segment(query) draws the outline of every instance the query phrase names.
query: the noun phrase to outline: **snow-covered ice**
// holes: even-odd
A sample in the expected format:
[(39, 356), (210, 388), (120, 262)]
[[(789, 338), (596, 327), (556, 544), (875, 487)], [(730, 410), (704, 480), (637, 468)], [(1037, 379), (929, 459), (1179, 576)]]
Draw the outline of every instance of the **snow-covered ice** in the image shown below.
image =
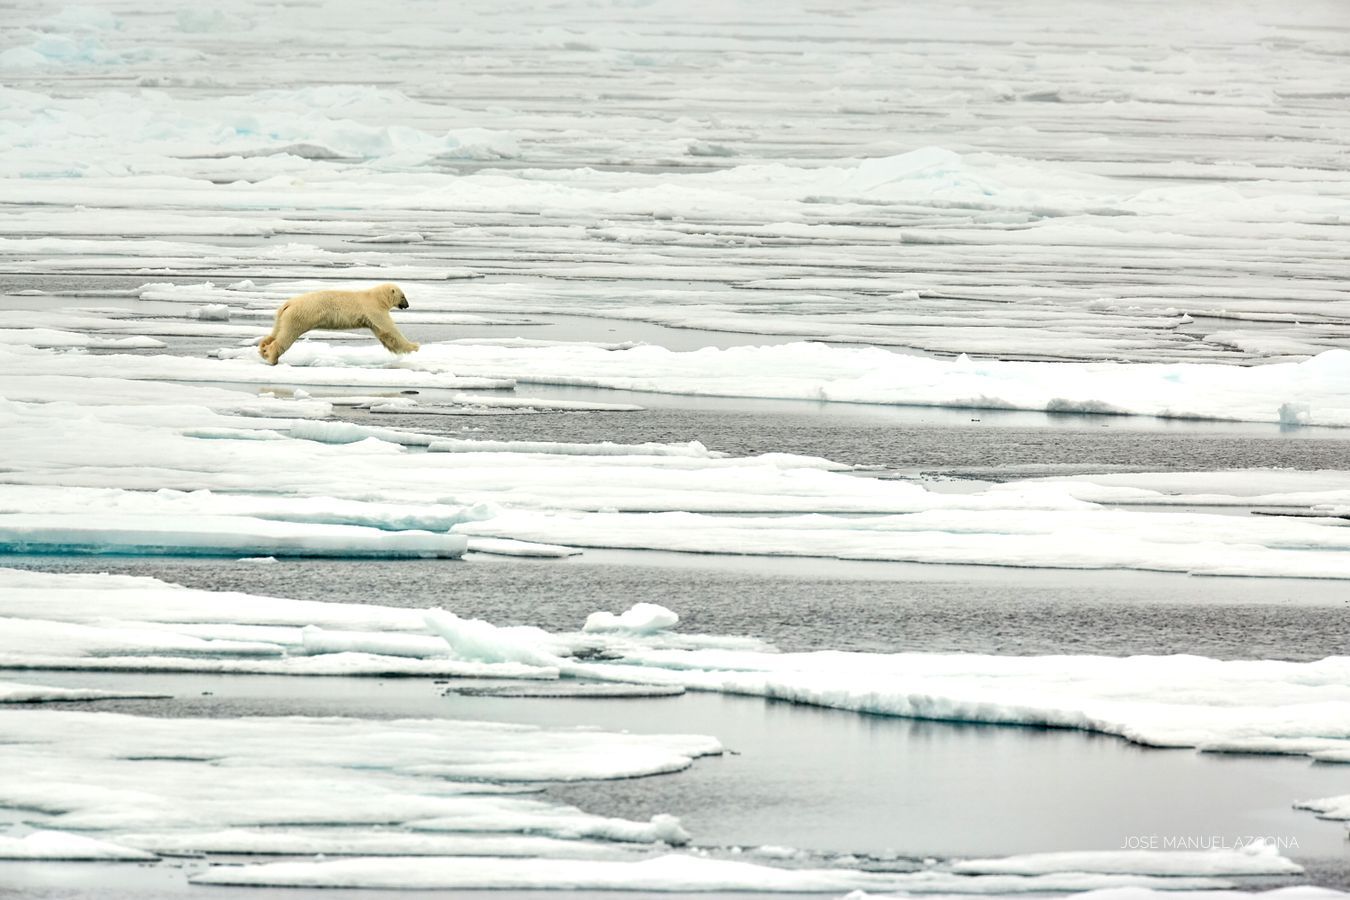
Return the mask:
[[(322, 419), (333, 407), (320, 399), (248, 394), (200, 385), (148, 382), (165, 362), (169, 379), (212, 380), (210, 359), (68, 355), (0, 347), (0, 368), (10, 400), (0, 403), (10, 469), (0, 475), (3, 535), (10, 546), (142, 552), (152, 548), (258, 556), (301, 552), (358, 555), (457, 555), (465, 538), (510, 540), (575, 548), (602, 547), (1077, 568), (1138, 568), (1213, 574), (1342, 578), (1350, 576), (1350, 536), (1330, 519), (1286, 521), (1103, 506), (1118, 494), (1091, 491), (1080, 483), (1028, 481), (952, 495), (911, 481), (867, 479), (829, 460), (783, 454), (733, 458), (700, 445), (477, 441)], [(1299, 499), (1314, 507), (1346, 502), (1338, 481), (1332, 475), (1315, 490), (1310, 484)], [(360, 381), (365, 368), (331, 367), (328, 382)], [(174, 537), (148, 533), (172, 521)], [(774, 518), (728, 517), (722, 513), (765, 514)], [(1225, 370), (1242, 375), (1280, 369)], [(264, 376), (274, 368), (248, 363)], [(93, 496), (75, 488), (105, 489)]]
[(308, 523), (302, 525), (246, 516), (184, 516), (171, 518), (122, 514), (107, 516), (14, 513), (0, 516), (0, 553), (103, 553), (148, 555), (161, 554), (231, 556), (275, 556), (381, 558), (456, 558), (463, 554), (468, 544), (465, 537), (412, 530), (391, 532), (357, 526)]
[(10, 681), (0, 681), (0, 704), (11, 703), (29, 703), (68, 702), (108, 699), (120, 699), (161, 698), (167, 695), (86, 688), (71, 688), (21, 683)]
[(583, 627), (584, 632), (614, 632), (643, 634), (662, 631), (672, 627), (678, 622), (679, 618), (676, 613), (660, 605), (648, 603), (637, 603), (621, 614), (616, 615), (607, 611), (598, 611), (589, 615)]
[[(821, 652), (779, 653), (757, 644), (668, 632), (675, 614), (643, 603), (612, 619), (630, 627), (557, 634), (527, 626), (501, 627), (445, 611), (297, 601), (184, 589), (139, 577), (49, 574), (0, 568), (0, 613), (7, 626), (0, 634), (0, 662), (8, 666), (158, 669), (170, 660), (186, 671), (309, 671), (303, 666), (360, 654), (368, 670), (419, 672), (419, 665), (444, 665), (446, 673), (511, 678), (523, 672), (540, 679), (575, 678), (750, 695), (866, 713), (948, 721), (1072, 728), (1113, 734), (1148, 746), (1320, 756), (1350, 750), (1350, 657), (1331, 657), (1313, 662), (1209, 659), (1195, 656), (1135, 656), (1009, 657), (975, 654)], [(606, 661), (588, 661), (601, 649)]]
[(952, 864), (952, 871), (962, 874), (998, 874), (1037, 875), (1060, 872), (1131, 873), (1143, 872), (1181, 876), (1260, 874), (1297, 874), (1302, 868), (1281, 855), (1272, 842), (1253, 841), (1235, 849), (1189, 851), (1185, 850), (1139, 850), (1029, 854), (1004, 858), (960, 860)]
[[(510, 379), (518, 383), (582, 386), (691, 395), (820, 400), (856, 403), (1157, 416), (1163, 418), (1287, 422), (1290, 402), (1304, 406), (1298, 424), (1350, 426), (1350, 350), (1329, 349), (1307, 360), (1248, 368), (1200, 363), (1066, 363), (930, 358), (900, 354), (877, 348), (853, 348), (807, 343), (676, 352), (648, 345), (613, 351), (580, 344), (533, 348), (458, 343), (426, 346), (399, 365), (421, 372)], [(375, 348), (336, 346), (310, 340), (288, 352), (285, 362), (302, 369), (297, 379), (310, 377), (302, 370), (368, 366), (378, 358)], [(238, 350), (221, 355), (246, 357), (252, 351)]]
[(894, 874), (843, 869), (786, 869), (739, 861), (667, 855), (634, 862), (614, 861), (452, 859), (418, 860), (415, 866), (401, 859), (360, 859), (294, 863), (267, 863), (245, 866), (216, 866), (190, 880), (198, 884), (425, 889), (478, 889), (635, 890), (649, 892), (743, 891), (750, 892), (823, 893), (868, 889), (940, 894), (987, 894), (1086, 891), (1096, 888), (1138, 886), (1181, 891), (1221, 887), (1222, 881), (1200, 878), (1157, 878), (1146, 876), (1107, 876), (1077, 873), (1027, 877), (1001, 876), (962, 877), (944, 873)]
[[(19, 0), (0, 24), (0, 552), (219, 555), (289, 567), (291, 555), (391, 557), (529, 556), (550, 567), (591, 548), (1350, 580), (1350, 483), (1346, 471), (1089, 474), (978, 485), (960, 493), (807, 455), (732, 455), (703, 433), (621, 439), (475, 440), (460, 424), (642, 418), (667, 395), (1145, 417), (1301, 429), (1350, 427), (1350, 303), (1344, 258), (1350, 187), (1337, 135), (1346, 131), (1344, 9), (1329, 0), (1234, 12), (1163, 0), (999, 3), (821, 4), (655, 0), (621, 7), (464, 3), (439, 20), (415, 4), (305, 6), (234, 0), (206, 9), (63, 6)], [(1298, 867), (1263, 847), (1230, 854), (1040, 854), (887, 873), (669, 852), (697, 838), (666, 811), (624, 819), (517, 793), (519, 785), (672, 773), (721, 748), (715, 737), (650, 736), (430, 720), (162, 719), (10, 704), (127, 696), (95, 687), (49, 688), (9, 675), (0, 687), (0, 771), (0, 802), (43, 831), (0, 834), (0, 857), (111, 859), (177, 852), (352, 856), (206, 868), (200, 883), (372, 887), (1035, 893), (1112, 889), (1102, 900), (1135, 900)], [(459, 616), (449, 589), (438, 611), (183, 589), (147, 578), (0, 571), (0, 665), (16, 669), (473, 677), (481, 690), (718, 691), (890, 716), (1088, 729), (1151, 745), (1350, 759), (1350, 662), (778, 652), (751, 639), (681, 633), (678, 598), (634, 592), (560, 634)], [(301, 290), (398, 280), (413, 306), (397, 316), (420, 351), (394, 358), (365, 333), (313, 333), (269, 368), (255, 350), (279, 302)], [(1335, 795), (1300, 803), (1326, 818), (1350, 818), (1350, 800)], [(1344, 895), (1312, 890), (1266, 893), (1271, 900), (1327, 900)]]
[(82, 835), (50, 830), (36, 830), (20, 838), (0, 835), (0, 860), (70, 860), (93, 861), (150, 861), (157, 858), (155, 854)]

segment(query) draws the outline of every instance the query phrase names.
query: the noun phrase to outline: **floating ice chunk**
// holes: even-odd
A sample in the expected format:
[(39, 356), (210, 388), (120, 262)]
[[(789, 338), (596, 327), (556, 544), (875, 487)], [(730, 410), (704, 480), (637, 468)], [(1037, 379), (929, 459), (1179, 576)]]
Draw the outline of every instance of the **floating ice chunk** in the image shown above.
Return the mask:
[(606, 611), (593, 612), (587, 618), (583, 628), (583, 632), (619, 632), (639, 634), (649, 634), (672, 628), (678, 621), (680, 616), (666, 608), (652, 603), (637, 603), (618, 616)]
[(366, 237), (354, 238), (353, 242), (362, 243), (384, 244), (388, 243), (401, 244), (422, 242), (424, 238), (420, 232), (392, 232)]
[(1000, 874), (1015, 875), (1038, 875), (1059, 872), (1074, 872), (1171, 876), (1240, 876), (1298, 874), (1303, 872), (1302, 866), (1281, 855), (1272, 842), (1252, 841), (1239, 847), (1201, 850), (1164, 850), (1084, 851), (1031, 854), (992, 859), (974, 859), (952, 863), (952, 872), (974, 875)]
[(58, 14), (48, 18), (47, 23), (57, 31), (105, 31), (122, 29), (123, 22), (109, 10), (83, 5), (65, 6)]
[(38, 830), (20, 838), (0, 836), (0, 860), (142, 861), (152, 861), (159, 858), (153, 853), (81, 835), (51, 830)]
[(449, 650), (444, 640), (430, 635), (392, 634), (383, 635), (360, 632), (342, 632), (328, 631), (313, 625), (307, 625), (302, 630), (304, 651), (312, 655), (351, 652), (388, 656), (422, 659), (449, 656)]
[(708, 459), (723, 457), (722, 453), (710, 450), (699, 441), (677, 444), (644, 443), (639, 445), (617, 444), (606, 441), (597, 443), (575, 443), (540, 441), (507, 441), (450, 439), (431, 443), (427, 450), (434, 452), (463, 453), (498, 452), (552, 454), (574, 456), (669, 456)]
[(146, 578), (99, 575), (58, 575), (0, 568), (0, 665), (27, 668), (147, 671), (184, 671), (314, 675), (410, 675), (531, 679), (557, 679), (558, 668), (510, 663), (449, 660), (446, 642), (426, 633), (421, 611), (358, 604), (328, 603), (191, 590)]
[(628, 646), (623, 665), (595, 663), (578, 666), (576, 672), (625, 680), (681, 684), (687, 688), (749, 694), (878, 714), (953, 721), (1020, 724), (1074, 728), (1111, 733), (1145, 745), (1292, 754), (1344, 750), (1350, 742), (1350, 658), (1336, 657), (1309, 663), (1262, 661), (1220, 661), (1187, 656), (1115, 658), (1095, 657), (1003, 658), (977, 655), (816, 653), (779, 655), (722, 651), (648, 651)]
[(224, 304), (209, 304), (190, 310), (186, 313), (187, 317), (205, 321), (212, 321), (229, 322), (231, 314), (231, 308)]
[(713, 157), (728, 158), (738, 155), (735, 149), (724, 144), (696, 140), (690, 142), (686, 150), (687, 155), (698, 157)]
[(559, 558), (580, 555), (583, 551), (579, 549), (553, 544), (546, 544), (508, 539), (475, 537), (468, 540), (468, 552), (518, 557)]
[(627, 698), (646, 699), (664, 697), (679, 696), (685, 693), (684, 688), (677, 685), (653, 685), (565, 680), (546, 682), (538, 681), (515, 684), (505, 683), (457, 684), (448, 689), (449, 693), (461, 695), (512, 698), (531, 698), (604, 699)]
[(427, 627), (442, 637), (456, 656), (462, 660), (492, 662), (512, 662), (541, 667), (558, 667), (564, 662), (551, 652), (541, 649), (541, 644), (548, 640), (547, 633), (531, 628), (503, 629), (481, 620), (465, 619), (441, 609), (427, 610), (424, 616)]
[(169, 695), (80, 688), (69, 688), (0, 681), (0, 703), (28, 703), (95, 700), (104, 699), (134, 699), (161, 698)]
[(6, 658), (40, 660), (44, 658), (112, 657), (123, 658), (164, 656), (192, 657), (198, 656), (214, 659), (237, 657), (281, 657), (285, 649), (277, 643), (253, 640), (208, 639), (129, 623), (111, 623), (92, 625), (36, 619), (4, 619), (4, 629), (0, 636), (0, 653)]
[[(139, 672), (186, 673), (320, 677), (383, 677), (553, 679), (559, 678), (559, 670), (519, 664), (467, 662), (449, 659), (412, 659), (353, 652), (327, 653), (315, 656), (295, 656), (264, 658), (221, 655), (140, 655), (134, 647), (122, 655), (102, 656), (49, 655), (31, 652), (0, 652), (0, 666), (11, 668)], [(212, 641), (212, 646), (219, 645), (222, 653), (229, 653), (224, 641)], [(177, 649), (168, 649), (165, 654), (177, 653)]]
[[(855, 348), (806, 343), (677, 352), (649, 345), (611, 351), (581, 344), (549, 347), (518, 347), (476, 344), (424, 345), (416, 364), (427, 371), (452, 370), (459, 375), (508, 376), (522, 383), (590, 386), (673, 394), (821, 400), (860, 403), (1087, 412), (1181, 418), (1277, 422), (1282, 404), (1308, 404), (1313, 411), (1307, 424), (1347, 426), (1350, 420), (1350, 350), (1327, 350), (1308, 360), (1249, 368), (1191, 363), (1147, 364), (981, 361), (906, 356), (877, 348)], [(326, 366), (359, 365), (356, 348), (315, 348)]]
[[(40, 509), (50, 514), (85, 515), (96, 513), (141, 516), (177, 516), (182, 515), (237, 516), (303, 524), (324, 524), (358, 526), (392, 532), (412, 530), (446, 532), (458, 524), (492, 517), (492, 508), (486, 505), (461, 506), (433, 503), (413, 504), (383, 503), (320, 497), (301, 497), (197, 491), (185, 492), (166, 489), (151, 491), (35, 486), (0, 485), (0, 514)], [(225, 435), (237, 439), (240, 435)]]
[(319, 829), (230, 829), (208, 832), (118, 834), (118, 840), (123, 844), (157, 853), (177, 854), (192, 853), (266, 855), (384, 856), (461, 856), (620, 859), (645, 851), (645, 847), (602, 842), (515, 835), (410, 833), (388, 829), (369, 831), (350, 828), (330, 827)]
[(896, 886), (891, 878), (852, 871), (786, 870), (744, 863), (679, 855), (670, 855), (634, 862), (533, 859), (507, 860), (461, 858), (409, 861), (394, 859), (359, 859), (296, 863), (277, 863), (232, 867), (217, 866), (188, 879), (197, 884), (386, 889), (411, 889), (618, 890), (648, 892), (705, 891), (804, 892), (842, 891), (860, 887), (882, 890)]
[(491, 780), (544, 781), (631, 777), (686, 768), (694, 758), (722, 750), (715, 739), (694, 735), (635, 735), (584, 729), (549, 729), (510, 724), (436, 719), (366, 720), (340, 718), (266, 717), (173, 719), (99, 713), (48, 711), (41, 715), (0, 710), (7, 741), (0, 745), (0, 768), (25, 772), (25, 778), (0, 780), (0, 805), (42, 809), (42, 815), (78, 830), (208, 832), (239, 827), (386, 825), (421, 831), (607, 839), (643, 843), (688, 841), (675, 818), (660, 814), (647, 823), (599, 816), (542, 799), (520, 796), (520, 787), (493, 785)]
[(0, 328), (0, 343), (40, 348), (70, 348), (77, 347), (93, 349), (159, 349), (167, 346), (164, 342), (145, 336), (136, 335), (121, 337), (94, 335), (48, 328)]
[(228, 14), (216, 8), (205, 9), (194, 7), (186, 7), (176, 10), (177, 27), (181, 31), (187, 33), (215, 33), (245, 30), (253, 27), (252, 22), (244, 18)]
[[(1315, 812), (1319, 818), (1334, 820), (1350, 820), (1350, 794), (1298, 801), (1294, 808)], [(1311, 754), (1322, 761), (1350, 763), (1350, 748), (1338, 748), (1338, 749)]]
[[(522, 397), (505, 397), (482, 395), (457, 394), (450, 398), (453, 403), (461, 405), (452, 407), (422, 406), (415, 411), (420, 415), (463, 415), (471, 409), (541, 411), (561, 410), (574, 411), (642, 411), (643, 407), (633, 404), (608, 403), (592, 401), (560, 400)], [(385, 402), (371, 406), (371, 411), (379, 413), (408, 413), (404, 405)]]
[(480, 160), (484, 161), (515, 158), (521, 155), (520, 147), (516, 137), (510, 133), (481, 128), (469, 128), (447, 132), (444, 137), (444, 146), (436, 155), (442, 158), (453, 159)]
[[(1282, 469), (1229, 469), (1203, 472), (1148, 472), (1061, 476), (1018, 483), (1022, 487), (1040, 484), (1090, 502), (1118, 505), (1153, 505), (1327, 509), (1350, 502), (1350, 471), (1323, 470), (1301, 471)], [(1018, 489), (1006, 485), (991, 490)]]
[(232, 867), (216, 866), (188, 879), (195, 884), (386, 889), (419, 889), (610, 890), (652, 892), (704, 892), (823, 893), (856, 890), (895, 890), (910, 893), (987, 894), (1054, 892), (1128, 886), (1181, 890), (1228, 887), (1227, 883), (1210, 879), (1155, 879), (1150, 877), (1069, 873), (1032, 877), (996, 876), (973, 877), (929, 872), (899, 874), (848, 869), (778, 868), (754, 863), (674, 854), (634, 862), (601, 860), (592, 861), (547, 859), (505, 860), (464, 858), (416, 859), (377, 858), (306, 862), (269, 863)]
[(1298, 402), (1287, 402), (1279, 404), (1278, 413), (1279, 423), (1286, 425), (1306, 425), (1312, 423), (1312, 414), (1310, 404)]
[(0, 68), (85, 67), (112, 65), (149, 61), (159, 61), (179, 64), (201, 60), (204, 56), (199, 52), (178, 47), (141, 45), (126, 51), (110, 50), (97, 37), (87, 34), (78, 37), (64, 34), (48, 33), (39, 36), (27, 46), (10, 48), (0, 53)]
[(990, 492), (963, 498), (985, 508), (956, 509), (959, 494), (931, 500), (933, 508), (902, 515), (844, 516), (818, 514), (782, 516), (729, 516), (657, 511), (631, 503), (625, 512), (559, 513), (504, 508), (489, 521), (466, 523), (456, 531), (468, 535), (499, 536), (582, 547), (770, 555), (1057, 568), (1118, 568), (1233, 576), (1350, 578), (1350, 534), (1329, 518), (1306, 518), (1295, 521), (1201, 513), (1139, 513), (1107, 509), (1060, 510), (996, 508)]
[(1115, 734), (1144, 745), (1294, 754), (1342, 752), (1350, 748), (1350, 657), (1333, 657), (1314, 662), (1222, 661), (1190, 656), (1146, 657), (1001, 657), (970, 654), (771, 653), (730, 648), (678, 650), (633, 640), (622, 646), (622, 661), (590, 663), (558, 658), (559, 637), (533, 628), (503, 629), (432, 610), (427, 619), (462, 658), (556, 666), (565, 676), (680, 686), (690, 689), (771, 697), (780, 700), (910, 718), (1075, 728)]
[(296, 423), (289, 429), (290, 436), (299, 439), (338, 444), (354, 443), (371, 439), (376, 437), (377, 432), (370, 428), (352, 423), (339, 421), (308, 421)]
[(96, 624), (111, 620), (174, 623), (233, 623), (301, 627), (312, 624), (336, 630), (367, 630), (387, 632), (424, 632), (423, 611), (365, 604), (331, 603), (192, 589), (146, 577), (83, 573), (50, 573), (0, 567), (0, 616)]
[(31, 553), (101, 553), (142, 555), (279, 556), (368, 558), (453, 558), (461, 556), (467, 547), (466, 537), (412, 530), (393, 532), (349, 525), (295, 523), (241, 516), (182, 515), (175, 517), (124, 515), (4, 514), (0, 516), (0, 549), (6, 552)]

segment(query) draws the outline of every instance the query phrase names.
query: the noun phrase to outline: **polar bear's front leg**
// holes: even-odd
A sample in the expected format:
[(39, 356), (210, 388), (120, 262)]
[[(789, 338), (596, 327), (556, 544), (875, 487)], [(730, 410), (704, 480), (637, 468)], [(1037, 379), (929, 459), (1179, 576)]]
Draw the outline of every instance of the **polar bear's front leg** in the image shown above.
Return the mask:
[(389, 315), (386, 313), (382, 315), (373, 315), (369, 317), (368, 326), (383, 346), (391, 352), (397, 354), (405, 354), (414, 352), (420, 349), (420, 344), (409, 341), (399, 330)]

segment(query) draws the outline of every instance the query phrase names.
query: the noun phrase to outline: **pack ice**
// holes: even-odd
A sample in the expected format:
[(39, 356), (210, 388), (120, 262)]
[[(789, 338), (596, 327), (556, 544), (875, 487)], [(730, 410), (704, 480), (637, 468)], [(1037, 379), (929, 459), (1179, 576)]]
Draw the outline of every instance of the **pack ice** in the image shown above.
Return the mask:
[[(701, 445), (478, 441), (328, 419), (332, 403), (306, 396), (255, 394), (186, 383), (235, 379), (225, 362), (180, 357), (67, 354), (0, 345), (0, 372), (5, 389), (0, 418), (8, 433), (8, 470), (0, 474), (0, 545), (14, 551), (135, 553), (170, 552), (249, 557), (299, 555), (454, 557), (476, 540), (479, 551), (564, 556), (579, 546), (1073, 568), (1136, 568), (1209, 574), (1343, 578), (1350, 576), (1350, 537), (1329, 518), (1287, 520), (1131, 508), (1113, 503), (1125, 497), (1062, 481), (1016, 482), (954, 495), (912, 481), (868, 479), (838, 462), (787, 454), (732, 457)], [(364, 373), (417, 373), (418, 369), (333, 365), (298, 369), (331, 373), (318, 381), (373, 389)], [(1314, 508), (1345, 502), (1345, 488), (1333, 479), (1282, 502)], [(256, 361), (233, 363), (264, 375), (274, 370)]]

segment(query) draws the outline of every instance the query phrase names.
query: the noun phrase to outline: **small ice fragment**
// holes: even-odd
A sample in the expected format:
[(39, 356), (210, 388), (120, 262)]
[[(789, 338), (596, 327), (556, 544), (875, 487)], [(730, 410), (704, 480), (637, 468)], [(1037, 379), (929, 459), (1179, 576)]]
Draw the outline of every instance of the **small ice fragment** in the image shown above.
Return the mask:
[(1305, 425), (1310, 423), (1311, 417), (1311, 409), (1310, 404), (1297, 402), (1286, 402), (1279, 405), (1278, 416), (1281, 425)]
[(606, 611), (598, 611), (589, 615), (583, 627), (584, 632), (625, 632), (639, 634), (648, 634), (666, 630), (675, 625), (679, 619), (678, 615), (672, 611), (659, 605), (647, 603), (637, 603), (624, 613), (617, 616)]

